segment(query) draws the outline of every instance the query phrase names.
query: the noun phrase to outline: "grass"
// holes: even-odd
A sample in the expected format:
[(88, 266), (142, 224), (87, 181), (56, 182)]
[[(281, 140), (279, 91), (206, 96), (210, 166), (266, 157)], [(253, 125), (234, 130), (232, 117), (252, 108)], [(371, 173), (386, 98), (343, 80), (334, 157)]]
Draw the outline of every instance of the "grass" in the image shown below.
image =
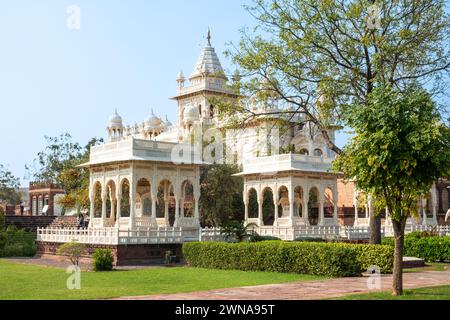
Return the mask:
[(450, 286), (440, 286), (436, 287), (423, 288), (406, 290), (405, 290), (403, 296), (397, 297), (392, 296), (390, 292), (381, 292), (365, 294), (352, 295), (338, 298), (333, 300), (450, 300)]
[(81, 272), (81, 290), (67, 290), (66, 283), (69, 275), (65, 273), (64, 269), (16, 263), (5, 260), (0, 260), (0, 300), (77, 300), (115, 298), (116, 297), (190, 292), (226, 288), (290, 282), (297, 281), (310, 281), (326, 278), (317, 276), (263, 272), (252, 272), (198, 269), (185, 267), (175, 268), (154, 268), (126, 271), (101, 272), (97, 273), (91, 272)]
[(431, 271), (444, 271), (448, 268), (450, 268), (450, 264), (448, 263), (427, 263), (424, 267), (412, 268), (405, 268), (403, 269), (404, 273), (413, 273)]

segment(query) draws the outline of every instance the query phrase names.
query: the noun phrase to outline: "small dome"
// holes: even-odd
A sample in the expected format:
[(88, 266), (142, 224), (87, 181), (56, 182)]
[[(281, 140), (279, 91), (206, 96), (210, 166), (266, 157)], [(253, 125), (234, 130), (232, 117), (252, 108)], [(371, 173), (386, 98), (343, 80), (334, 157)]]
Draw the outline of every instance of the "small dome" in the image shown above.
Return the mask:
[(185, 78), (183, 72), (184, 71), (180, 71), (177, 77), (177, 79), (182, 80), (186, 79)]
[(147, 126), (152, 127), (157, 127), (161, 125), (162, 124), (162, 120), (156, 116), (152, 110), (151, 114), (148, 119), (147, 117), (146, 124)]
[(193, 105), (189, 105), (191, 106), (188, 106), (184, 109), (183, 116), (184, 121), (197, 121), (199, 118), (199, 110)]
[(109, 118), (109, 126), (122, 126), (122, 121), (123, 121), (121, 117), (117, 112), (117, 109), (116, 109), (114, 114)]

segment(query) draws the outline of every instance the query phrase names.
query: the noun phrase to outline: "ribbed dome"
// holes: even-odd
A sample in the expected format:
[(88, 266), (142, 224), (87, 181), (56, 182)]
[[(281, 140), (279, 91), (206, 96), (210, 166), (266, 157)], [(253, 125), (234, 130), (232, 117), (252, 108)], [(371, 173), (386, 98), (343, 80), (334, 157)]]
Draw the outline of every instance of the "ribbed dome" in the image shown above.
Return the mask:
[(184, 109), (183, 116), (184, 121), (197, 121), (199, 118), (199, 112), (197, 108), (193, 105), (189, 105), (191, 106), (188, 106)]
[(122, 122), (123, 122), (122, 118), (117, 112), (117, 108), (114, 113), (109, 119), (109, 126), (122, 126)]
[(162, 120), (156, 116), (152, 109), (151, 114), (147, 119), (146, 122), (147, 127), (148, 126), (154, 128), (160, 126), (162, 124)]

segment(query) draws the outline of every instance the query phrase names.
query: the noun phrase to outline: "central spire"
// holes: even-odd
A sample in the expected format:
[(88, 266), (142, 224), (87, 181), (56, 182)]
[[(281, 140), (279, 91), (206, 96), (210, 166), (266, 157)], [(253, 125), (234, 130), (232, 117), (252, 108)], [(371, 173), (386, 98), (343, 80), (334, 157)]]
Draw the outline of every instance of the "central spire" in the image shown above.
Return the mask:
[(210, 28), (208, 28), (207, 37), (207, 43), (210, 47), (211, 45), (211, 32)]
[(203, 48), (195, 66), (193, 72), (190, 77), (190, 80), (206, 76), (213, 76), (219, 78), (226, 79), (224, 72), (218, 57), (214, 49), (211, 44), (211, 31), (208, 27), (207, 37), (206, 35), (207, 42), (204, 48)]

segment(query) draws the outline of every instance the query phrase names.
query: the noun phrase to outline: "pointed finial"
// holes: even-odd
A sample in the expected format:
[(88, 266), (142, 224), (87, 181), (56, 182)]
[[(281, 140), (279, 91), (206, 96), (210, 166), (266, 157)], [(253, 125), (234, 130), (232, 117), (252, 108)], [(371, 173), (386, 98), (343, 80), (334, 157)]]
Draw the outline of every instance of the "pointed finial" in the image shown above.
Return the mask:
[(118, 112), (116, 107), (115, 110), (115, 115), (118, 115)]
[(208, 26), (207, 41), (207, 42), (210, 47), (211, 43), (211, 31), (209, 27)]

